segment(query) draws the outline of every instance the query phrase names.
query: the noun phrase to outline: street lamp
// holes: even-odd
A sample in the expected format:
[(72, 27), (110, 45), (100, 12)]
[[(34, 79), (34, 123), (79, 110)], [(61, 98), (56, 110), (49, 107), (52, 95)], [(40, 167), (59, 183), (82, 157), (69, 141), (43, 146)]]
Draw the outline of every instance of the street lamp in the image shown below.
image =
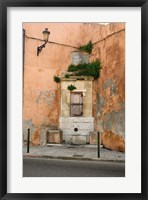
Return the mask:
[(37, 48), (37, 56), (39, 56), (39, 53), (43, 50), (41, 49), (45, 48), (46, 44), (47, 44), (50, 32), (49, 33), (48, 28), (44, 28), (46, 29), (42, 32), (43, 34), (43, 38), (45, 42), (44, 44), (38, 47)]

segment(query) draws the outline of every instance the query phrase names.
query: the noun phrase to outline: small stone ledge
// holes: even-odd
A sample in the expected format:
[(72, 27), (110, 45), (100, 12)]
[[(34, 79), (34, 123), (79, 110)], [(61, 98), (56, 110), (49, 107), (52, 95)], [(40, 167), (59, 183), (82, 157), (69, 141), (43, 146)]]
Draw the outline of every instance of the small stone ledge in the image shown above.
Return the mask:
[(66, 135), (64, 136), (65, 142), (65, 143), (69, 144), (82, 145), (89, 144), (89, 136), (87, 135)]
[(94, 80), (94, 77), (90, 76), (69, 76), (69, 78), (61, 77), (60, 76), (62, 82), (63, 81), (75, 81), (79, 80), (92, 81)]
[[(98, 144), (98, 132), (96, 131), (90, 131), (89, 140), (90, 140), (90, 144), (94, 145)], [(100, 140), (101, 142), (101, 138), (100, 136)]]
[(61, 144), (62, 142), (62, 138), (63, 136), (62, 131), (57, 129), (58, 130), (52, 129), (54, 130), (49, 129), (51, 130), (47, 130), (47, 143), (50, 144), (48, 143), (55, 144)]

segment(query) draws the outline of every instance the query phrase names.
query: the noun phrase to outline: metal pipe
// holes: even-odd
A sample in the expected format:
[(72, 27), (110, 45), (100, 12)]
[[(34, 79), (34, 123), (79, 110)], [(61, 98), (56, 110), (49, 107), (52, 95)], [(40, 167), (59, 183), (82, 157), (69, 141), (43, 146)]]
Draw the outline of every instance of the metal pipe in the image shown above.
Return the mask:
[(30, 129), (28, 129), (28, 135), (27, 148), (27, 153), (29, 153), (29, 149), (30, 141)]
[(100, 158), (100, 133), (98, 131), (98, 158)]

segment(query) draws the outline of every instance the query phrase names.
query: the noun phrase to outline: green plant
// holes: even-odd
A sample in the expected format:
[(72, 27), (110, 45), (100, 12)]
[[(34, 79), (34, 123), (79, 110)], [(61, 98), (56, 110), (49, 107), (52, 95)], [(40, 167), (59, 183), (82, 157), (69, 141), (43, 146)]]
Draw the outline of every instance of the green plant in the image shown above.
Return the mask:
[(99, 60), (95, 60), (95, 61), (88, 63), (84, 63), (76, 65), (71, 64), (68, 68), (68, 72), (73, 72), (73, 75), (80, 76), (93, 76), (95, 79), (99, 77), (100, 76), (101, 64)]
[(58, 83), (62, 80), (57, 76), (54, 76), (54, 80), (57, 84)]
[(72, 91), (77, 88), (75, 86), (71, 84), (72, 85), (68, 85), (67, 89), (71, 91)]
[(69, 64), (68, 71), (69, 72), (74, 72), (78, 70), (79, 65), (82, 65), (80, 64), (76, 65), (72, 64), (70, 66)]
[(92, 53), (93, 45), (92, 41), (91, 40), (85, 45), (83, 45), (78, 48), (80, 50), (78, 51), (83, 51), (88, 53), (91, 54)]
[(65, 78), (69, 78), (69, 74), (65, 74)]

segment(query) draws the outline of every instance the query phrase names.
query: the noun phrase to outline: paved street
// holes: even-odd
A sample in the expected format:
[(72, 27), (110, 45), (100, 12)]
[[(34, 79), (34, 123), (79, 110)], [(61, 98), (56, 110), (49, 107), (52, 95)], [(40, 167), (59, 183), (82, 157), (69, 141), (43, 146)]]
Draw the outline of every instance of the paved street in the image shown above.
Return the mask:
[(124, 177), (125, 175), (125, 164), (120, 162), (114, 162), (106, 161), (108, 162), (102, 161), (89, 161), (65, 160), (59, 159), (33, 158), (29, 158), (25, 157), (23, 161), (23, 177)]

